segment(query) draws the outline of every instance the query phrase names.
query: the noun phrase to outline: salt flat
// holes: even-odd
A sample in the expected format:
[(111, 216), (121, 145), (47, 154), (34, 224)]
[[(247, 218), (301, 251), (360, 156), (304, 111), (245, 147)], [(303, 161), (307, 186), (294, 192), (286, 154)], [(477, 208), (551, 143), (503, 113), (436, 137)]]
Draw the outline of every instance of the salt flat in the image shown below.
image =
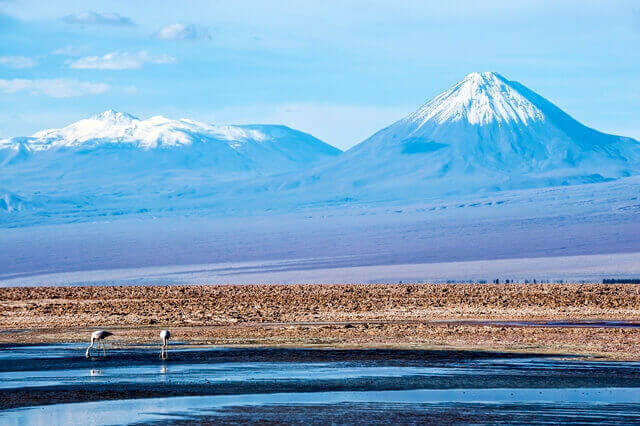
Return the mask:
[(317, 267), (333, 260), (339, 263), (348, 259), (303, 259), (295, 261), (246, 262), (95, 270), (10, 276), (0, 280), (0, 286), (81, 285), (159, 285), (180, 283), (197, 284), (231, 284), (254, 283), (265, 284), (292, 283), (356, 283), (489, 281), (495, 277), (502, 277), (519, 282), (541, 280), (573, 282), (577, 281), (596, 282), (608, 277), (623, 278), (632, 278), (640, 275), (640, 252), (597, 255), (567, 256), (450, 262), (333, 267)]
[(0, 234), (0, 259), (0, 286), (48, 284), (109, 283), (340, 282), (415, 281), (516, 279), (599, 280), (605, 277), (630, 277), (640, 275), (640, 200), (640, 178), (632, 177), (611, 182), (529, 190), (511, 191), (450, 199), (435, 199), (420, 203), (344, 204), (316, 209), (312, 206), (286, 211), (239, 213), (216, 215), (199, 212), (157, 215), (139, 214), (70, 223), (24, 226), (8, 221)]

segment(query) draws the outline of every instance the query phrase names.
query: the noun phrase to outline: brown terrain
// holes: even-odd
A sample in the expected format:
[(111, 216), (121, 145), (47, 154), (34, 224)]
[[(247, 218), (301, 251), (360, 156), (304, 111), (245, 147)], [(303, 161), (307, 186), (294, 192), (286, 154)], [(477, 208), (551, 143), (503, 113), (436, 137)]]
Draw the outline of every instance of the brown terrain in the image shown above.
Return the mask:
[(446, 284), (393, 285), (259, 285), (0, 288), (0, 343), (20, 343), (86, 341), (90, 330), (105, 328), (113, 332), (112, 345), (157, 343), (158, 329), (171, 328), (173, 340), (193, 344), (278, 346), (436, 348), (581, 354), (614, 359), (640, 359), (640, 328), (591, 326), (581, 327), (572, 325), (536, 327), (511, 323), (507, 321), (640, 321), (640, 285), (572, 284), (508, 284), (502, 285)]

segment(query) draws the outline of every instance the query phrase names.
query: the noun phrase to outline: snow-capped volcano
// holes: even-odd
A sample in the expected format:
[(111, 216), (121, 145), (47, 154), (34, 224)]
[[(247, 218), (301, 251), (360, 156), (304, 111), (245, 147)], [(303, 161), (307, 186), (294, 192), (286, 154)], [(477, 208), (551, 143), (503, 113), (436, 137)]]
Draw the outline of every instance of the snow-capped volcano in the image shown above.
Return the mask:
[[(20, 145), (25, 145), (28, 150), (33, 151), (76, 149), (84, 150), (101, 147), (135, 148), (145, 150), (183, 148), (217, 150), (219, 155), (226, 151), (229, 156), (242, 155), (255, 168), (262, 170), (264, 165), (275, 166), (274, 173), (302, 166), (315, 161), (337, 155), (341, 151), (307, 134), (283, 126), (273, 125), (215, 126), (187, 119), (173, 120), (158, 115), (146, 120), (141, 120), (129, 114), (108, 110), (100, 114), (84, 119), (62, 128), (39, 131), (28, 138), (13, 138), (0, 141), (0, 147), (18, 149)], [(220, 157), (212, 160), (220, 162)]]
[(408, 117), (406, 121), (418, 124), (419, 128), (431, 121), (440, 124), (448, 122), (464, 121), (474, 125), (487, 125), (494, 122), (505, 123), (513, 122), (524, 125), (545, 119), (543, 112), (524, 96), (520, 93), (503, 77), (498, 74), (490, 72), (472, 73), (468, 75), (460, 82), (450, 89), (434, 98)]
[(62, 210), (64, 205), (76, 207), (80, 206), (100, 210), (107, 203), (115, 203), (124, 211), (147, 209), (153, 205), (160, 208), (175, 208), (176, 199), (186, 194), (215, 193), (229, 186), (230, 182), (294, 171), (336, 157), (341, 151), (308, 134), (278, 125), (211, 125), (187, 119), (174, 120), (159, 116), (141, 120), (129, 114), (109, 110), (102, 113), (61, 128), (40, 131), (29, 137), (18, 137), (0, 140), (0, 198), (4, 199), (6, 206), (0, 205), (0, 211), (16, 210), (37, 205)]
[[(436, 194), (457, 193), (486, 189), (493, 190), (592, 182), (640, 173), (640, 143), (633, 139), (605, 134), (584, 126), (533, 91), (496, 73), (470, 73), (460, 82), (436, 97), (405, 118), (380, 131), (345, 153), (336, 164), (317, 171), (318, 176), (341, 183), (343, 190), (357, 192), (408, 189), (408, 194)], [(403, 197), (406, 193), (399, 191), (392, 197)]]

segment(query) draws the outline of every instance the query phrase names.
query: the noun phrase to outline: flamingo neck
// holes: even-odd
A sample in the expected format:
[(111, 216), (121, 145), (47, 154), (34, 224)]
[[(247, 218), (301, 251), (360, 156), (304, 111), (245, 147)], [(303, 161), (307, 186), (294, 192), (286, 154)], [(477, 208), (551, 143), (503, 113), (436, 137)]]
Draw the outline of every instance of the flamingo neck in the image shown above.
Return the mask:
[(86, 351), (86, 357), (89, 357), (90, 353), (90, 349), (94, 346), (95, 339), (93, 337), (91, 340), (91, 344), (89, 346)]

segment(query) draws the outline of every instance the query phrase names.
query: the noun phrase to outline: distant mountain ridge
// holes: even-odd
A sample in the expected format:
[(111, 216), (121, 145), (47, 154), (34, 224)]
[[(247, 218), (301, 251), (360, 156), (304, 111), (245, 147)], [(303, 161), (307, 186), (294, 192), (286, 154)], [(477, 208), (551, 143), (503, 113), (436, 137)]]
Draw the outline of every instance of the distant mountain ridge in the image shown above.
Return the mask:
[(100, 114), (79, 121), (60, 129), (41, 130), (30, 137), (11, 138), (0, 141), (0, 151), (4, 151), (4, 163), (10, 158), (27, 157), (29, 153), (36, 153), (46, 151), (72, 152), (80, 150), (86, 153), (91, 150), (121, 150), (134, 149), (146, 151), (159, 150), (174, 150), (177, 162), (182, 161), (188, 150), (195, 151), (191, 156), (204, 162), (210, 161), (210, 166), (215, 168), (216, 164), (226, 163), (225, 169), (258, 171), (262, 173), (279, 173), (340, 154), (339, 150), (307, 134), (280, 125), (267, 125), (215, 126), (187, 119), (173, 120), (158, 115), (143, 121), (127, 113), (108, 110)]

